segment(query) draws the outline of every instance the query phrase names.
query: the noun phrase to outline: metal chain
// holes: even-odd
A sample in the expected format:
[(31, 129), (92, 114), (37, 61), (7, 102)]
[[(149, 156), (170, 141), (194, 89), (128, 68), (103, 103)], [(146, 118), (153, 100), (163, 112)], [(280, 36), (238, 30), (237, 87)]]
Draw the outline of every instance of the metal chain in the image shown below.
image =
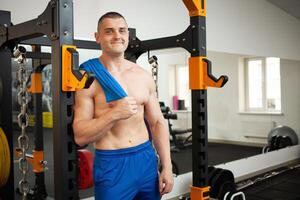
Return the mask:
[(157, 57), (155, 56), (149, 57), (150, 56), (148, 54), (148, 58), (149, 56), (148, 60), (149, 64), (151, 64), (151, 68), (152, 76), (154, 80), (156, 87), (156, 92), (158, 97), (158, 68)]
[(157, 85), (158, 77), (158, 65), (157, 64), (153, 64), (152, 67), (152, 75), (157, 89), (158, 83)]
[(29, 147), (29, 138), (27, 134), (26, 133), (26, 128), (28, 127), (29, 119), (28, 111), (29, 95), (27, 91), (27, 86), (26, 81), (27, 83), (26, 67), (27, 61), (25, 56), (25, 52), (17, 52), (18, 57), (16, 59), (18, 63), (18, 67), (16, 75), (16, 78), (18, 82), (18, 88), (17, 99), (18, 103), (20, 106), (20, 113), (19, 113), (17, 118), (18, 122), (18, 126), (21, 128), (21, 132), (19, 137), (18, 138), (18, 146), (22, 153), (22, 156), (18, 159), (19, 165), (19, 169), (22, 175), (22, 177), (20, 181), (19, 182), (19, 187), (20, 191), (23, 196), (23, 200), (26, 200), (30, 189), (29, 187), (29, 183), (27, 179), (28, 167), (29, 166), (26, 157), (26, 153)]

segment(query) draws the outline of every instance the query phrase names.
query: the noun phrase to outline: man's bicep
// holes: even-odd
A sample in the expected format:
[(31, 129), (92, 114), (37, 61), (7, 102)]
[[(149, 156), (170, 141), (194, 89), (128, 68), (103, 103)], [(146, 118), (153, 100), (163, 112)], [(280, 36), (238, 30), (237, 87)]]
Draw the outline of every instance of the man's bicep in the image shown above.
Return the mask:
[(145, 106), (145, 114), (147, 121), (151, 124), (155, 123), (156, 122), (162, 118), (163, 118), (159, 104), (157, 99), (154, 93), (153, 95), (151, 95), (148, 101)]
[(93, 98), (90, 94), (90, 91), (89, 91), (85, 89), (81, 89), (83, 90), (76, 91), (75, 96), (74, 115), (74, 122), (85, 120), (92, 119), (94, 114), (94, 104)]
[(145, 72), (144, 80), (147, 85), (147, 87), (149, 91), (149, 96), (148, 100), (145, 104), (145, 116), (150, 125), (155, 125), (158, 121), (162, 120), (164, 121), (163, 115), (162, 115), (158, 100), (157, 95), (156, 89), (156, 85), (152, 76), (147, 72)]

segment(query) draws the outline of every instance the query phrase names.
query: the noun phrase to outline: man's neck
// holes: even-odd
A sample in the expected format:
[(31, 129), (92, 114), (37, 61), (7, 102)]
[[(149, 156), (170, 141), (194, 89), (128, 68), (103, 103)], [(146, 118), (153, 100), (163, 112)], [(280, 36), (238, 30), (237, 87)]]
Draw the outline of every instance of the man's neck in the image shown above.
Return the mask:
[(107, 70), (112, 72), (113, 71), (120, 71), (125, 60), (124, 55), (113, 56), (109, 55), (103, 53), (100, 57), (101, 58), (99, 58), (101, 62), (107, 69)]

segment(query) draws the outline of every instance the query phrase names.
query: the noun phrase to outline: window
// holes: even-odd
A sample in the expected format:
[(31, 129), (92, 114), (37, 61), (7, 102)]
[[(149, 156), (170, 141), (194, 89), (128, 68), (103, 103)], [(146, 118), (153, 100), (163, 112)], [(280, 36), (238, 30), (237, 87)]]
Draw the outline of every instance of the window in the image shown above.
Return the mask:
[(245, 103), (246, 107), (246, 111), (276, 112), (281, 111), (281, 95), (280, 72), (280, 59), (273, 57), (269, 57), (265, 58), (249, 58), (245, 60), (246, 65), (245, 72), (245, 83), (246, 89), (245, 87), (246, 101)]
[(191, 96), (189, 88), (189, 70), (188, 66), (184, 65), (176, 65), (175, 68), (175, 79), (176, 91), (176, 95), (177, 95), (179, 100), (184, 100), (186, 109), (188, 109), (188, 111), (191, 107), (190, 103), (191, 101)]

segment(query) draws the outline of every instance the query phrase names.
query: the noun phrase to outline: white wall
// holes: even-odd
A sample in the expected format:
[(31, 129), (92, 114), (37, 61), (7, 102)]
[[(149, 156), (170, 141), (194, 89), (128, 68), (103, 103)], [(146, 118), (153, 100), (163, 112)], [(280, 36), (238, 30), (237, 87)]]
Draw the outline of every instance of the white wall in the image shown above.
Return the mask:
[(207, 0), (207, 27), (208, 31), (207, 38), (208, 49), (214, 51), (249, 55), (274, 56), (284, 58), (300, 60), (300, 41), (299, 37), (300, 33), (300, 21), (264, 0), (228, 0), (224, 1), (214, 0)]
[(300, 96), (300, 91), (298, 87), (299, 87), (300, 83), (300, 62), (298, 61), (286, 60), (281, 60), (281, 65), (283, 66), (281, 70), (281, 74), (282, 84), (281, 86), (282, 90), (282, 103), (283, 107), (282, 107), (284, 115), (281, 117), (277, 117), (278, 121), (291, 127), (295, 127), (295, 131), (299, 134), (299, 139), (300, 137), (300, 100), (299, 102)]
[[(179, 1), (169, 0), (158, 1), (160, 0), (151, 1), (147, 0), (90, 0), (86, 1), (80, 0), (76, 0), (74, 4), (75, 10), (75, 22), (78, 26), (75, 30), (75, 35), (79, 37), (86, 37), (96, 30), (97, 21), (102, 14), (109, 11), (116, 11), (121, 13), (127, 20), (129, 27), (136, 28), (138, 37), (143, 40), (167, 36), (174, 34), (175, 35), (183, 31), (187, 26), (189, 19), (186, 15), (184, 4)], [(174, 20), (174, 15), (177, 18)]]

